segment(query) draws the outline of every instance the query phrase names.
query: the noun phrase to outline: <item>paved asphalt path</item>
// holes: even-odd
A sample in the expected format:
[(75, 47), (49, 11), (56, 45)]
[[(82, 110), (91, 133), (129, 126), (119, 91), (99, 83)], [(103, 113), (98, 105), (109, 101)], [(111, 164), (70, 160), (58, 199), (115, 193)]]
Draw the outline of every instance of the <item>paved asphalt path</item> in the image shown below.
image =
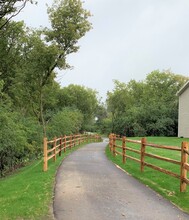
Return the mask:
[(106, 158), (105, 153), (105, 149), (107, 142), (105, 142), (88, 144), (85, 146), (74, 152), (65, 159), (59, 169), (56, 178), (55, 197), (53, 206), (55, 219), (60, 220), (138, 220), (189, 220), (189, 216), (181, 211), (159, 195), (139, 182), (135, 179), (116, 167), (113, 163)]

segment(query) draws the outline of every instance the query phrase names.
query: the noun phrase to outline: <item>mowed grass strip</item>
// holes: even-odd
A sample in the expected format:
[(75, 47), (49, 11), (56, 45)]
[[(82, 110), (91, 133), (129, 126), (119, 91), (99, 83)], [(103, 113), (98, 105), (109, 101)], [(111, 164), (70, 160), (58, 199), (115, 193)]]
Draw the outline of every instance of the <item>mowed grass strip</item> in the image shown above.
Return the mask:
[[(133, 176), (138, 179), (146, 185), (153, 189), (160, 194), (169, 200), (183, 210), (189, 213), (189, 184), (187, 187), (187, 191), (180, 194), (180, 180), (160, 172), (146, 166), (143, 173), (140, 172), (140, 164), (127, 158), (126, 160), (126, 164), (122, 164), (122, 156), (118, 155), (117, 154), (115, 158), (109, 150), (109, 146), (107, 146), (106, 151), (107, 157), (122, 168), (127, 172)], [(185, 139), (168, 137), (147, 137), (147, 142), (152, 143), (169, 146), (174, 146), (181, 147), (182, 140), (189, 142), (189, 139)], [(181, 156), (180, 152), (163, 149), (159, 149), (146, 146), (146, 152), (165, 157), (180, 161), (181, 160)], [(178, 165), (152, 158), (146, 157), (144, 161), (171, 171), (180, 175), (180, 166)], [(126, 143), (126, 146), (135, 149), (140, 150), (140, 144)], [(126, 149), (126, 154), (134, 157), (140, 159), (140, 155), (130, 151)], [(129, 139), (139, 140), (142, 138), (130, 138)], [(115, 142), (121, 146), (121, 142)], [(115, 150), (120, 150), (119, 148)]]
[(52, 219), (52, 214), (50, 211), (53, 200), (53, 188), (55, 181), (55, 176), (57, 169), (65, 157), (75, 150), (86, 144), (81, 145), (73, 148), (65, 153), (62, 152), (62, 156), (60, 157), (57, 156), (57, 161), (53, 163), (53, 159), (48, 161), (48, 171), (43, 173), (42, 169), (43, 165), (43, 160), (39, 160), (34, 163), (19, 170), (17, 173), (7, 177), (0, 180), (0, 219), (5, 220), (19, 220), (24, 219), (31, 220), (29, 219), (41, 220), (45, 220)]

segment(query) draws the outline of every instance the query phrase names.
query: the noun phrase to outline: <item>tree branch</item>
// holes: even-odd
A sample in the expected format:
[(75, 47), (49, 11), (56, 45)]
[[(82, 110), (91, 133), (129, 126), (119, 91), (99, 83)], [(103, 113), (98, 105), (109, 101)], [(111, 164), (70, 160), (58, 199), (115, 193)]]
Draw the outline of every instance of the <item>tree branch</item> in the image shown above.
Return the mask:
[[(7, 21), (3, 22), (5, 23), (0, 26), (0, 30), (14, 17), (18, 15), (26, 5), (26, 4), (28, 0), (25, 0), (22, 5), (21, 5), (19, 10), (14, 14), (13, 14), (8, 18), (5, 20)], [(5, 12), (4, 16), (1, 17), (1, 19), (7, 14), (12, 11), (7, 11), (9, 12)]]

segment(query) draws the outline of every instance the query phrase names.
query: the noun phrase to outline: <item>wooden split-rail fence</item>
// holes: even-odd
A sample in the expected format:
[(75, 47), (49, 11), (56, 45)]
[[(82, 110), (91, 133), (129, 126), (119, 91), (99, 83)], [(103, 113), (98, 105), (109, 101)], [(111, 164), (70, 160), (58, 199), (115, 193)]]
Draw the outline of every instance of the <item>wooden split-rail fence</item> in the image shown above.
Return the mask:
[(62, 136), (58, 138), (56, 137), (52, 140), (48, 140), (45, 136), (44, 139), (43, 143), (44, 153), (44, 158), (43, 171), (47, 171), (48, 169), (48, 159), (49, 161), (52, 157), (54, 161), (56, 161), (57, 153), (60, 157), (61, 156), (63, 151), (65, 153), (67, 149), (71, 149), (70, 150), (74, 147), (79, 145), (85, 142), (87, 143), (90, 142), (97, 142), (101, 140), (101, 138), (99, 135), (95, 134), (78, 134), (76, 135)]
[[(110, 149), (114, 156), (117, 154), (122, 156), (122, 162), (126, 164), (126, 158), (128, 158), (137, 162), (140, 163), (140, 168), (141, 172), (144, 172), (144, 167), (146, 166), (176, 178), (181, 180), (180, 181), (180, 192), (182, 192), (186, 191), (186, 188), (189, 183), (189, 179), (187, 177), (187, 172), (189, 172), (189, 166), (188, 159), (189, 151), (188, 142), (182, 142), (181, 147), (171, 146), (165, 146), (151, 143), (147, 143), (147, 142), (146, 138), (142, 138), (141, 140), (134, 140), (128, 139), (125, 137), (120, 138), (119, 135), (111, 134), (109, 136), (109, 145)], [(164, 157), (146, 152), (146, 147), (159, 148), (167, 150), (176, 151), (180, 152), (181, 157), (180, 161), (169, 158)], [(171, 171), (147, 162), (145, 160), (146, 157), (148, 157), (168, 162), (180, 166), (180, 174), (175, 173)], [(140, 145), (140, 150), (137, 150), (127, 146), (128, 142)], [(127, 154), (127, 151), (130, 151), (140, 155), (140, 159), (134, 157)], [(119, 145), (119, 144), (121, 140), (122, 145)]]

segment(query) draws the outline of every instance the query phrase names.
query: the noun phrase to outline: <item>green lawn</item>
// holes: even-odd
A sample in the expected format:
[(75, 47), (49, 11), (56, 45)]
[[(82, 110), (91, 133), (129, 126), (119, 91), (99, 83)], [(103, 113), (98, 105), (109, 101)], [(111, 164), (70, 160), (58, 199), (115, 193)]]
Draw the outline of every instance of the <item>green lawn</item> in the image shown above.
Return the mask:
[[(180, 193), (180, 180), (160, 172), (147, 167), (145, 167), (143, 173), (140, 172), (140, 164), (136, 162), (129, 159), (126, 160), (126, 164), (122, 164), (122, 157), (118, 155), (114, 158), (110, 151), (108, 146), (106, 152), (108, 158), (125, 170), (133, 176), (138, 179), (146, 185), (150, 187), (168, 199), (176, 205), (185, 211), (189, 213), (189, 184), (187, 187), (187, 191), (183, 193)], [(148, 137), (147, 142), (165, 145), (176, 146), (180, 147), (182, 141), (189, 141), (189, 139), (174, 138), (160, 137)], [(146, 163), (147, 162), (166, 169), (176, 173), (180, 175), (180, 166), (163, 161), (151, 158), (145, 158)], [(159, 149), (148, 147), (146, 147), (146, 152), (155, 154), (174, 159), (180, 161), (180, 152), (167, 150), (163, 149)], [(126, 143), (128, 147), (136, 149), (140, 149), (140, 145), (135, 144), (131, 143)], [(140, 158), (140, 155), (133, 152), (127, 151), (126, 154), (132, 156), (136, 158)], [(128, 138), (131, 139), (140, 140), (140, 138)]]
[(67, 150), (66, 154), (63, 153), (61, 157), (57, 157), (57, 160), (54, 164), (53, 159), (48, 161), (48, 172), (42, 172), (43, 161), (41, 160), (37, 161), (30, 165), (21, 169), (15, 174), (0, 180), (0, 219), (5, 220), (15, 220), (27, 219), (42, 220), (53, 219), (49, 210), (52, 204), (53, 198), (53, 189), (55, 178), (56, 171), (62, 161), (62, 159), (73, 151), (84, 145), (84, 144), (74, 148), (71, 151)]

